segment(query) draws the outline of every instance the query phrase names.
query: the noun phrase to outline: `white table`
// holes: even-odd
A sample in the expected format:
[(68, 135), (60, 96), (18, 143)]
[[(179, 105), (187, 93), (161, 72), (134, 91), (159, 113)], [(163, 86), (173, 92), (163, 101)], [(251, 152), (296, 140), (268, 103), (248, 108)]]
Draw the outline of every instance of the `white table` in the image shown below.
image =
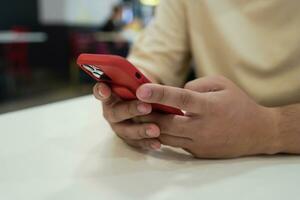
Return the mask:
[(31, 43), (41, 43), (46, 41), (47, 39), (47, 34), (42, 32), (23, 32), (25, 33), (20, 32), (20, 33), (12, 31), (0, 31), (0, 44), (17, 43), (24, 43), (22, 42)]
[(138, 32), (129, 29), (118, 32), (98, 32), (94, 34), (95, 38), (98, 42), (124, 42), (133, 43), (137, 38), (139, 34)]
[(300, 157), (294, 156), (257, 157), (228, 160), (196, 160), (187, 155), (169, 148), (165, 148), (158, 152), (141, 152), (127, 146), (113, 135), (107, 123), (102, 119), (99, 103), (90, 96), (79, 98), (25, 110), (6, 114), (0, 116), (0, 200), (11, 200), (25, 199), (34, 200), (91, 200), (132, 199), (144, 200), (209, 199), (251, 200), (256, 199), (272, 200), (295, 199), (300, 199)]

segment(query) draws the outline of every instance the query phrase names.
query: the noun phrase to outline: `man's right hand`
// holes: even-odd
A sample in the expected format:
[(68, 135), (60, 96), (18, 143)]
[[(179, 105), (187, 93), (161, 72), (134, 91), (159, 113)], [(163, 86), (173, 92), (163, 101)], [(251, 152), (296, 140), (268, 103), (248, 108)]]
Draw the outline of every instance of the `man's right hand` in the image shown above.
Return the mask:
[(152, 109), (151, 104), (144, 103), (138, 100), (126, 101), (121, 100), (120, 98), (113, 93), (109, 86), (103, 83), (98, 83), (94, 86), (93, 91), (95, 98), (102, 102), (103, 110), (103, 116), (109, 123), (114, 132), (129, 145), (146, 149), (159, 149), (161, 145), (158, 138), (160, 134), (160, 129), (156, 124), (150, 123), (138, 123), (134, 122), (133, 118), (140, 116), (147, 115), (151, 113)]

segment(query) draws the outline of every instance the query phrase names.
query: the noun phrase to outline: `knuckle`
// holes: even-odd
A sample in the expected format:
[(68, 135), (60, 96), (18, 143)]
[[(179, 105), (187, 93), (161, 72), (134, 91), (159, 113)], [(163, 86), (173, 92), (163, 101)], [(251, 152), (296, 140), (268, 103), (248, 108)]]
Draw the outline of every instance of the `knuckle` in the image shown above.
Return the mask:
[(185, 107), (189, 105), (191, 102), (191, 95), (189, 93), (185, 92), (181, 92), (179, 95), (179, 99), (178, 104), (180, 104), (176, 106), (181, 106)]
[(127, 103), (126, 106), (126, 111), (129, 115), (133, 117), (134, 116), (135, 116), (137, 112), (136, 109), (137, 111), (136, 106), (137, 106), (135, 101), (133, 102)]
[(117, 103), (117, 101), (115, 97), (111, 96), (106, 99), (101, 99), (102, 102), (106, 105), (112, 106)]
[(154, 99), (158, 102), (165, 102), (166, 97), (167, 93), (167, 91), (165, 87), (161, 87), (160, 91), (156, 93), (156, 98)]
[(111, 110), (110, 108), (108, 112), (107, 110), (107, 118), (106, 119), (111, 122), (114, 123), (118, 121), (118, 119), (116, 113), (116, 109), (111, 108)]
[(197, 84), (196, 86), (195, 81), (191, 81), (187, 83), (186, 83), (184, 87), (186, 89), (192, 90), (196, 90), (197, 88)]
[(123, 127), (122, 125), (122, 128), (115, 128), (114, 130), (118, 136), (122, 138), (122, 139), (131, 140), (138, 140), (146, 138), (145, 131), (143, 128), (144, 127), (135, 127), (127, 126)]
[(112, 128), (117, 136), (123, 140), (129, 140), (131, 139), (130, 134), (127, 133), (129, 133), (127, 129), (127, 128), (122, 127), (122, 128), (117, 125), (115, 126), (111, 125)]
[(163, 121), (157, 125), (159, 126), (159, 127), (162, 133), (172, 133), (174, 131), (174, 127), (175, 127), (173, 123), (168, 122), (164, 121)]
[(123, 103), (124, 112), (130, 114), (131, 116), (131, 108), (130, 103), (125, 103), (124, 105)]
[(116, 123), (122, 121), (121, 119), (120, 112), (118, 109), (112, 108), (110, 114), (112, 122)]
[(219, 107), (220, 107), (217, 102), (215, 95), (214, 95), (211, 93), (209, 93), (207, 97), (206, 101), (203, 102), (202, 109), (205, 113), (212, 115), (218, 114), (219, 112)]
[(139, 127), (136, 132), (138, 140), (139, 139), (146, 138), (146, 132), (144, 128), (145, 127)]

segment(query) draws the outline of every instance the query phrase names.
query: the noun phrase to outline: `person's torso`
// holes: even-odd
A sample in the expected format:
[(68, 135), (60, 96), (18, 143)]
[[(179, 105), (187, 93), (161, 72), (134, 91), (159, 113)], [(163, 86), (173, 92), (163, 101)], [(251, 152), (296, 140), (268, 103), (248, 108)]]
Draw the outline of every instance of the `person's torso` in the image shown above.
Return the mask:
[(300, 102), (300, 14), (299, 9), (300, 5), (300, 1), (292, 0), (222, 0), (185, 0), (189, 39), (191, 51), (196, 67), (196, 72), (198, 76), (218, 74), (224, 75), (232, 80), (236, 83), (257, 101), (265, 105), (279, 105)]

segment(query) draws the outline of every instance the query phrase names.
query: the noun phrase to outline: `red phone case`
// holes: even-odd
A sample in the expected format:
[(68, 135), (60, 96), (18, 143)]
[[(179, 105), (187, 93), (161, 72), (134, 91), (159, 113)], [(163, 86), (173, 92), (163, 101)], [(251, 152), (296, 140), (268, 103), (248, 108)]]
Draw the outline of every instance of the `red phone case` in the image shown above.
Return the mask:
[[(136, 95), (136, 91), (139, 86), (145, 83), (151, 83), (149, 79), (144, 76), (141, 72), (128, 61), (126, 59), (119, 56), (109, 55), (83, 54), (82, 54), (77, 58), (77, 63), (80, 67), (83, 70), (89, 75), (97, 81), (107, 83), (111, 87), (113, 92), (115, 93), (121, 98), (125, 100), (130, 100), (137, 99)], [(172, 114), (183, 115), (183, 113), (181, 110), (171, 107), (163, 105), (157, 104), (153, 104), (153, 108), (154, 110)]]

